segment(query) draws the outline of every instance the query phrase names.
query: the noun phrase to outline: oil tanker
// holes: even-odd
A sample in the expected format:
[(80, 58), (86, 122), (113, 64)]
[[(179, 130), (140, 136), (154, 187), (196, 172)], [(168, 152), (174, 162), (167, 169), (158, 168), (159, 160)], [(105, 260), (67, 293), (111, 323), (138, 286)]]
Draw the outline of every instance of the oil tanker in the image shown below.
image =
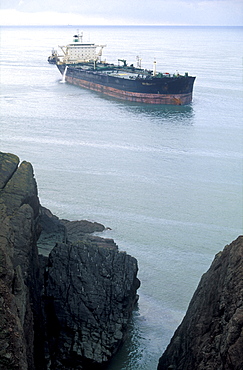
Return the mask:
[(141, 65), (141, 60), (138, 56), (136, 67), (132, 64), (128, 65), (125, 59), (119, 59), (117, 64), (108, 63), (101, 60), (103, 48), (107, 45), (99, 45), (83, 42), (83, 34), (79, 32), (73, 36), (73, 42), (65, 46), (58, 46), (63, 51), (60, 55), (55, 49), (48, 58), (48, 62), (56, 65), (62, 75), (63, 81), (105, 94), (123, 100), (148, 104), (165, 104), (182, 105), (189, 104), (192, 100), (193, 88), (195, 77), (191, 76), (186, 73), (182, 75), (178, 73), (171, 74), (156, 71), (156, 60), (152, 70), (143, 69)]

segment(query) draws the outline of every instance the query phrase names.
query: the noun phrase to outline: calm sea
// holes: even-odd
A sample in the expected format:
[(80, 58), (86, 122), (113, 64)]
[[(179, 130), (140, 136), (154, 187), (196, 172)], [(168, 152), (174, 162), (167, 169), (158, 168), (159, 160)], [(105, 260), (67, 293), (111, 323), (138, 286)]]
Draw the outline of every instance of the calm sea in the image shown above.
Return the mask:
[(127, 59), (128, 63), (136, 63), (136, 56), (141, 57), (144, 68), (152, 68), (155, 57), (158, 71), (188, 73), (196, 76), (193, 103), (187, 107), (167, 106), (153, 106), (127, 103), (61, 82), (61, 76), (55, 67), (46, 63), (52, 48), (69, 43), (78, 27), (67, 27), (1, 28), (1, 108), (0, 151), (14, 153), (33, 164), (41, 202), (59, 217), (72, 220), (83, 219), (100, 222), (112, 229), (104, 233), (105, 237), (114, 238), (121, 250), (125, 250), (138, 259), (141, 284), (139, 305), (132, 322), (129, 339), (112, 363), (108, 370), (155, 370), (158, 360), (183, 316), (201, 275), (207, 270), (216, 253), (242, 233), (242, 105), (242, 50), (243, 28), (167, 27), (79, 27), (87, 41), (92, 41), (98, 44), (108, 44), (103, 53), (107, 61), (116, 62), (118, 58)]

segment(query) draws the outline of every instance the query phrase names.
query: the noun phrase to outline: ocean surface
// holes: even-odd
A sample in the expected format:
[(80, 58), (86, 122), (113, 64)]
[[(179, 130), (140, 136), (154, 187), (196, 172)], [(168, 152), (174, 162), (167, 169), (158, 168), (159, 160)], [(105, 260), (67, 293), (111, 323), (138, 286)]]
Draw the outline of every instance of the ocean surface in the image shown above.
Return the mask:
[[(120, 248), (138, 259), (141, 284), (139, 304), (132, 321), (128, 340), (109, 366), (109, 370), (155, 370), (159, 359), (184, 314), (201, 276), (209, 267), (216, 253), (242, 233), (242, 171), (243, 145), (242, 53), (243, 27), (85, 27), (67, 26), (63, 27), (1, 27), (1, 52), (0, 151), (17, 154), (21, 160), (30, 161), (33, 165), (41, 203), (59, 217), (72, 220), (83, 219), (99, 222), (112, 229), (104, 232), (102, 236), (114, 239)], [(153, 106), (124, 102), (62, 82), (57, 67), (48, 64), (47, 59), (52, 49), (70, 42), (78, 27), (84, 33), (84, 40), (107, 45), (102, 56), (108, 61), (116, 62), (118, 58), (126, 59), (129, 64), (136, 63), (137, 55), (141, 58), (143, 67), (152, 69), (154, 58), (157, 62), (157, 71), (187, 73), (196, 76), (193, 101), (189, 106)]]

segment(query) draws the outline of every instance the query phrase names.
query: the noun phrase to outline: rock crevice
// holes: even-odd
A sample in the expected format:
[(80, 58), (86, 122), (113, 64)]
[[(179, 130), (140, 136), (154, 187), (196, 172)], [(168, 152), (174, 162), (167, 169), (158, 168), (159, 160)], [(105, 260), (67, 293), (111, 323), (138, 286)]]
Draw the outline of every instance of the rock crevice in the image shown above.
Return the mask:
[(139, 284), (137, 277), (138, 268), (136, 259), (119, 250), (113, 240), (96, 237), (91, 233), (105, 230), (103, 225), (86, 221), (74, 221), (60, 220), (48, 210), (40, 205), (32, 165), (26, 161), (19, 164), (19, 159), (14, 155), (0, 152), (0, 321), (0, 368), (4, 370), (19, 369), (24, 370), (69, 369), (99, 369), (112, 357), (124, 340), (131, 313), (137, 301), (137, 291)]

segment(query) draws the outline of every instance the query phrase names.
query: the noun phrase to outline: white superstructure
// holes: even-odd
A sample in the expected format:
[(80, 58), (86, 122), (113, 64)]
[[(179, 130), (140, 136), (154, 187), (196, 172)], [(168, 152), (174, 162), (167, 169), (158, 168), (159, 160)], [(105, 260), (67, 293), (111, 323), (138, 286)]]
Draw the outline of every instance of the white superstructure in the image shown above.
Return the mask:
[[(69, 44), (65, 46), (59, 46), (63, 52), (63, 57), (61, 62), (66, 63), (70, 63), (91, 62), (95, 62), (99, 60), (102, 54), (102, 50), (107, 45), (96, 45), (93, 43), (83, 43), (83, 35), (78, 33), (74, 36), (73, 43)], [(100, 49), (97, 53), (97, 48), (101, 48)]]

